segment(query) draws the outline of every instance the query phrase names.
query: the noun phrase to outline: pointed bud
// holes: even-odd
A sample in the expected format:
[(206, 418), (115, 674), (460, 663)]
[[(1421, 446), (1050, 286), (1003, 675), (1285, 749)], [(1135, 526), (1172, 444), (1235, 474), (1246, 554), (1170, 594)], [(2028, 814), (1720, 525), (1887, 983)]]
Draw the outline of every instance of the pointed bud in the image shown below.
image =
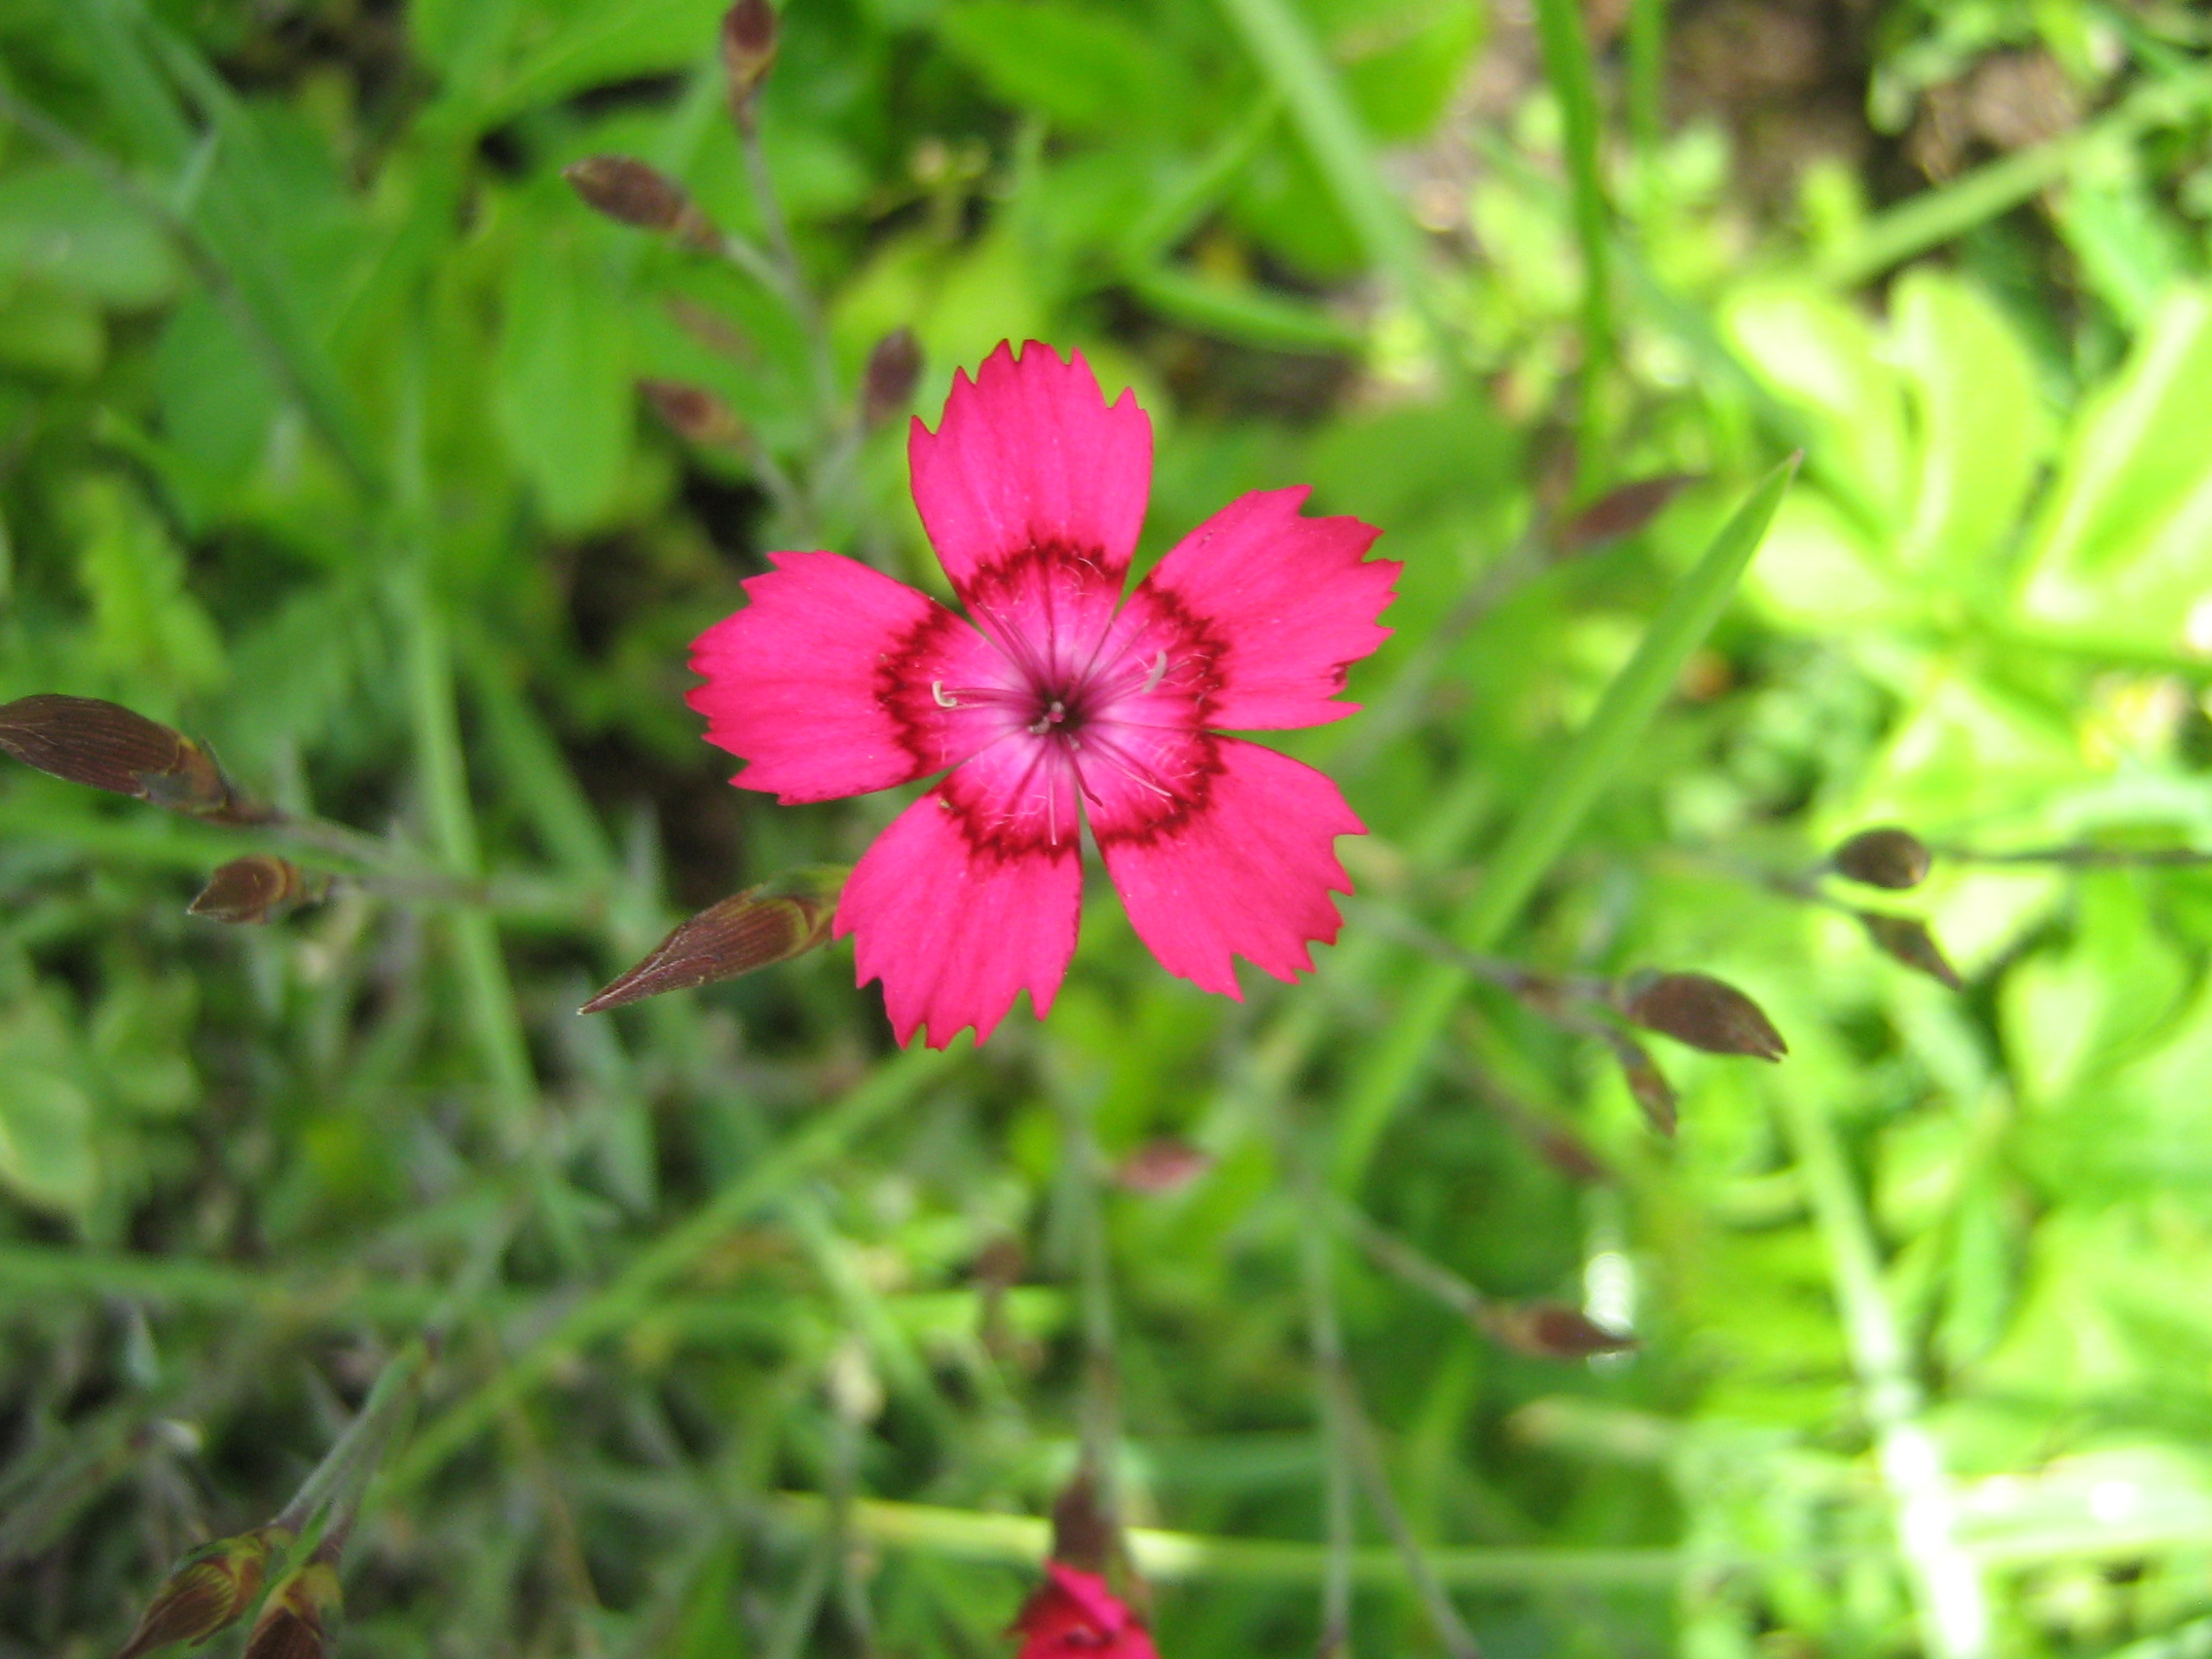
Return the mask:
[(640, 379), (638, 388), (652, 405), (657, 416), (675, 433), (688, 442), (708, 446), (731, 446), (743, 438), (745, 429), (739, 418), (717, 393), (694, 385), (663, 379)]
[(231, 924), (260, 924), (276, 920), (304, 904), (318, 902), (327, 887), (327, 880), (310, 876), (292, 862), (273, 855), (248, 855), (219, 866), (188, 907), (188, 913)]
[(239, 794), (206, 750), (181, 733), (109, 701), (55, 694), (38, 694), (0, 706), (0, 750), (42, 771), (64, 780), (152, 802), (170, 810), (229, 823), (263, 822), (270, 814)]
[(725, 13), (719, 34), (719, 52), (724, 73), (727, 99), (733, 116), (742, 124), (750, 122), (752, 98), (774, 62), (778, 47), (779, 21), (771, 0), (740, 0)]
[(1871, 911), (1858, 911), (1857, 916), (1874, 945), (1903, 965), (1930, 976), (1954, 991), (1963, 989), (1963, 982), (1924, 923), (1912, 918)]
[(685, 190), (672, 178), (643, 161), (623, 155), (598, 155), (581, 160), (563, 168), (563, 175), (590, 208), (619, 223), (679, 238), (697, 244), (712, 244), (716, 239), (714, 228), (692, 203)]
[(342, 1611), (342, 1598), (336, 1566), (318, 1556), (284, 1577), (272, 1591), (248, 1640), (241, 1659), (325, 1659), (330, 1650), (330, 1633)]
[(1890, 890), (1907, 890), (1918, 886), (1926, 877), (1933, 862), (1930, 850), (1918, 837), (1902, 828), (1887, 827), (1861, 831), (1844, 841), (1830, 854), (1830, 866), (1839, 873), (1855, 881)]
[(727, 899), (679, 925), (652, 953), (587, 1002), (578, 1013), (595, 1014), (653, 996), (731, 978), (807, 952), (826, 942), (848, 868), (844, 866), (804, 866)]
[(879, 341), (870, 352), (864, 378), (862, 408), (864, 422), (869, 428), (879, 427), (908, 409), (923, 363), (920, 344), (910, 329), (903, 326)]
[(146, 1607), (133, 1632), (115, 1659), (132, 1659), (172, 1643), (204, 1641), (240, 1617), (259, 1594), (271, 1556), (288, 1545), (291, 1534), (280, 1529), (266, 1527), (236, 1536), (216, 1540), (191, 1553), (176, 1567)]
[(1607, 1039), (1620, 1066), (1625, 1081), (1649, 1124), (1660, 1135), (1671, 1137), (1677, 1133), (1678, 1095), (1641, 1044), (1623, 1033), (1607, 1032)]
[(1073, 1477), (1055, 1499), (1051, 1511), (1052, 1536), (1051, 1558), (1088, 1573), (1103, 1575), (1108, 1572), (1117, 1558), (1117, 1530), (1111, 1516), (1104, 1509), (1093, 1467), (1087, 1461), (1078, 1467)]
[(1160, 1137), (1144, 1144), (1127, 1155), (1114, 1170), (1114, 1182), (1128, 1191), (1154, 1197), (1179, 1192), (1209, 1171), (1215, 1161), (1212, 1154), (1174, 1137)]
[(1494, 1305), (1486, 1311), (1485, 1323), (1491, 1334), (1512, 1350), (1531, 1357), (1571, 1360), (1635, 1349), (1641, 1345), (1637, 1337), (1602, 1326), (1571, 1306), (1556, 1302), (1540, 1301), (1527, 1303)]
[(1630, 1021), (1709, 1052), (1746, 1055), (1777, 1062), (1788, 1051), (1786, 1042), (1755, 1003), (1741, 991), (1719, 979), (1702, 974), (1643, 972), (1630, 977), (1615, 989), (1616, 1006)]
[(1666, 474), (1628, 483), (1608, 492), (1571, 516), (1552, 535), (1554, 550), (1563, 555), (1579, 554), (1642, 530), (1682, 489), (1703, 480), (1696, 474)]
[(986, 1352), (1002, 1365), (1022, 1364), (1028, 1357), (1012, 1325), (1007, 1309), (1007, 1292), (1019, 1281), (1026, 1268), (1024, 1252), (1016, 1238), (1002, 1235), (986, 1244), (976, 1260), (973, 1271), (979, 1291), (978, 1337)]

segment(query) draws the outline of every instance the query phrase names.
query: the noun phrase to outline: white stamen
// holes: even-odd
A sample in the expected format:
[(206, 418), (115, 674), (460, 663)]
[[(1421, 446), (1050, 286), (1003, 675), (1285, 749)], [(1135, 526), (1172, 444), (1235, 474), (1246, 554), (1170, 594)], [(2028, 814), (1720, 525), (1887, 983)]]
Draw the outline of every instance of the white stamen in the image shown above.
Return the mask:
[(1039, 735), (1045, 734), (1054, 725), (1065, 719), (1065, 703), (1055, 698), (1051, 704), (1047, 711), (1026, 729), (1032, 734)]
[(956, 709), (964, 706), (957, 699), (943, 691), (941, 680), (933, 680), (931, 686), (933, 697), (938, 706), (947, 709)]
[(1158, 654), (1143, 688), (1143, 693), (1149, 693), (1156, 689), (1162, 680), (1167, 670), (1168, 660), (1166, 652), (1162, 649)]

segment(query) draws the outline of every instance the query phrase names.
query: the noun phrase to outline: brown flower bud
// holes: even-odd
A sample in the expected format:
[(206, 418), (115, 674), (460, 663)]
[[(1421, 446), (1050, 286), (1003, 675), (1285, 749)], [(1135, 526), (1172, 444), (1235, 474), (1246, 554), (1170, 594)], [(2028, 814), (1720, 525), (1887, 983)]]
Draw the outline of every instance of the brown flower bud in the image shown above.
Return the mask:
[(342, 1611), (342, 1596), (335, 1564), (318, 1555), (281, 1579), (273, 1590), (249, 1637), (242, 1659), (325, 1659), (330, 1649), (330, 1633)]
[(1117, 1528), (1104, 1506), (1093, 1468), (1085, 1461), (1055, 1498), (1051, 1512), (1052, 1533), (1051, 1558), (1089, 1573), (1106, 1575), (1117, 1555)]
[(1007, 1295), (1026, 1271), (1025, 1255), (1018, 1240), (1003, 1234), (986, 1244), (977, 1256), (973, 1270), (979, 1292), (978, 1337), (986, 1352), (1003, 1365), (1026, 1365), (1033, 1357), (1015, 1333), (1008, 1313)]
[(850, 872), (845, 866), (804, 866), (733, 896), (677, 926), (652, 953), (583, 1005), (579, 1014), (599, 1013), (656, 995), (731, 978), (807, 952), (827, 941), (841, 886)]
[(685, 383), (660, 379), (641, 379), (637, 384), (640, 390), (652, 405), (657, 416), (670, 429), (690, 443), (723, 447), (740, 441), (745, 429), (739, 418), (720, 397), (709, 389)]
[(562, 173), (588, 206), (605, 216), (622, 224), (676, 237), (694, 243), (712, 244), (716, 232), (678, 182), (643, 161), (623, 155), (599, 155), (580, 160), (564, 168)]
[(751, 121), (751, 104), (757, 88), (772, 66), (778, 50), (779, 20), (771, 0), (739, 0), (724, 14), (719, 34), (719, 52), (724, 73), (727, 98), (733, 117), (743, 124)]
[(1634, 1335), (1614, 1331), (1599, 1324), (1569, 1305), (1546, 1301), (1512, 1304), (1493, 1304), (1486, 1312), (1484, 1321), (1492, 1336), (1515, 1351), (1537, 1358), (1573, 1360), (1638, 1348), (1641, 1344)]
[(1830, 856), (1830, 865), (1837, 872), (1853, 880), (1889, 890), (1906, 890), (1916, 887), (1926, 878), (1932, 864), (1931, 850), (1915, 835), (1902, 828), (1885, 827), (1858, 832), (1836, 847)]
[(1952, 990), (1963, 989), (1963, 981), (1945, 957), (1926, 925), (1917, 919), (1873, 911), (1857, 911), (1857, 916), (1872, 942), (1885, 953), (1908, 967), (1932, 977)]
[(273, 855), (257, 854), (237, 859), (219, 866), (188, 907), (188, 913), (231, 924), (260, 924), (276, 920), (302, 905), (319, 901), (327, 887), (326, 879), (313, 877), (292, 862)]
[(0, 750), (40, 770), (64, 780), (152, 802), (170, 810), (229, 823), (263, 822), (269, 812), (239, 794), (206, 750), (179, 732), (109, 701), (56, 694), (37, 694), (0, 706)]
[(216, 1540), (191, 1553), (174, 1568), (143, 1611), (137, 1625), (115, 1659), (130, 1659), (176, 1642), (202, 1643), (242, 1615), (259, 1593), (271, 1556), (290, 1544), (289, 1531), (266, 1526), (237, 1536)]
[(1624, 1033), (1608, 1032), (1607, 1038), (1628, 1086), (1650, 1126), (1661, 1135), (1671, 1137), (1677, 1132), (1678, 1095), (1642, 1045)]
[(1578, 554), (1636, 533), (1649, 523), (1683, 489), (1702, 480), (1696, 474), (1665, 474), (1625, 484), (1601, 497), (1568, 518), (1552, 535), (1554, 550), (1563, 555)]
[(1618, 1008), (1631, 1022), (1712, 1053), (1748, 1055), (1777, 1062), (1787, 1051), (1786, 1042), (1755, 1003), (1741, 991), (1723, 981), (1698, 973), (1643, 973), (1631, 976), (1615, 989)]
[(862, 407), (864, 423), (871, 428), (880, 426), (904, 411), (909, 406), (923, 362), (920, 344), (910, 329), (903, 326), (877, 342), (869, 355), (864, 378)]
[(1128, 1154), (1114, 1170), (1113, 1181), (1130, 1192), (1154, 1196), (1166, 1195), (1183, 1190), (1209, 1170), (1215, 1161), (1212, 1154), (1174, 1137), (1161, 1137), (1149, 1141)]

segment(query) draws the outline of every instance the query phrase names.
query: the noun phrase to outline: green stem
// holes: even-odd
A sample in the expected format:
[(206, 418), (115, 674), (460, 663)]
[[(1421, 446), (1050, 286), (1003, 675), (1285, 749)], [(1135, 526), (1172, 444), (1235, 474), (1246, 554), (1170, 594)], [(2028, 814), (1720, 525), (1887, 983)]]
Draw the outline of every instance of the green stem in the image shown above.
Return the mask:
[(1322, 1630), (1317, 1651), (1329, 1659), (1352, 1659), (1350, 1620), (1355, 1533), (1351, 1428), (1346, 1417), (1346, 1393), (1339, 1383), (1344, 1367), (1341, 1335), (1335, 1307), (1331, 1239), (1324, 1229), (1306, 1225), (1301, 1230), (1301, 1255), (1308, 1311), (1309, 1340), (1315, 1367), (1316, 1396), (1325, 1473), (1324, 1507), (1326, 1556), (1322, 1581)]
[(1601, 122), (1595, 72), (1577, 0), (1536, 0), (1536, 21), (1545, 71), (1561, 109), (1575, 228), (1583, 264), (1581, 386), (1579, 402), (1580, 468), (1586, 484), (1606, 467), (1605, 391), (1614, 357), (1609, 219), (1602, 171)]
[(1932, 1659), (1975, 1659), (1988, 1649), (1990, 1611), (1978, 1566), (1960, 1544), (1957, 1509), (1937, 1441), (1923, 1419), (1924, 1394), (1911, 1369), (1904, 1338), (1883, 1286), (1879, 1253), (1868, 1216), (1829, 1117), (1824, 1109), (1793, 1088), (1781, 1091), (1781, 1112), (1828, 1257), (1835, 1291), (1885, 1486), (1895, 1506), (1899, 1553), (1919, 1612), (1923, 1641)]
[[(1679, 676), (1682, 666), (1717, 621), (1796, 471), (1794, 456), (1772, 470), (1722, 529), (1643, 637), (1635, 654), (1610, 682), (1595, 713), (1549, 773), (1548, 785), (1513, 826), (1450, 931), (1459, 946), (1475, 953), (1491, 951), (1554, 864), (1604, 786), (1624, 762)], [(1379, 1045), (1356, 1070), (1346, 1092), (1333, 1176), (1339, 1192), (1355, 1190), (1387, 1122), (1414, 1084), (1430, 1049), (1470, 979), (1463, 968), (1438, 963), (1419, 979)]]
[(1220, 0), (1222, 9), (1288, 110), (1333, 197), (1357, 236), (1369, 263), (1392, 279), (1428, 330), (1446, 372), (1457, 373), (1457, 355), (1444, 349), (1447, 335), (1430, 303), (1422, 270), (1420, 245), (1410, 218), (1384, 186), (1368, 137), (1334, 70), (1298, 12), (1285, 0)]
[(797, 1183), (843, 1153), (856, 1137), (901, 1106), (946, 1069), (952, 1057), (942, 1051), (917, 1048), (882, 1063), (841, 1100), (717, 1193), (696, 1214), (660, 1235), (608, 1284), (584, 1299), (520, 1353), (505, 1369), (427, 1424), (386, 1482), (387, 1494), (394, 1498), (419, 1489), (490, 1426), (505, 1407), (537, 1387), (571, 1356), (629, 1325), (665, 1286), (682, 1275), (741, 1220), (782, 1198)]
[(2126, 147), (2150, 130), (2180, 125), (2212, 104), (2212, 69), (2160, 77), (2137, 89), (2109, 113), (2074, 130), (1985, 165), (1941, 187), (1919, 194), (1868, 220), (1854, 240), (1820, 262), (1818, 276), (1838, 286), (1856, 286), (2018, 205), (2064, 178), (2083, 157), (2108, 146)]
[(1628, 64), (1628, 123), (1634, 150), (1647, 168), (1655, 164), (1664, 135), (1664, 109), (1667, 0), (1631, 0), (1627, 27)]
[[(1467, 1548), (1436, 1550), (1427, 1557), (1439, 1583), (1462, 1589), (1520, 1590), (1598, 1589), (1670, 1591), (1687, 1570), (1757, 1569), (1755, 1557), (1721, 1562), (1674, 1548), (1604, 1549)], [(855, 1534), (884, 1548), (909, 1549), (943, 1558), (1031, 1567), (1050, 1548), (1051, 1524), (1040, 1518), (864, 1498), (854, 1503), (851, 1518)], [(1312, 1543), (1228, 1537), (1139, 1528), (1125, 1533), (1134, 1564), (1147, 1578), (1160, 1581), (1209, 1580), (1313, 1585), (1329, 1570), (1327, 1547)], [(1393, 1547), (1363, 1546), (1350, 1553), (1353, 1583), (1379, 1587), (1403, 1585), (1403, 1561)], [(813, 1532), (820, 1527), (827, 1500), (813, 1493), (779, 1493), (771, 1499), (773, 1515), (793, 1529)]]
[(380, 1448), (409, 1391), (431, 1360), (430, 1346), (420, 1338), (408, 1342), (387, 1361), (351, 1422), (272, 1524), (296, 1534), (303, 1530), (318, 1509), (353, 1476), (365, 1456)]
[(756, 108), (750, 101), (738, 112), (737, 123), (748, 182), (762, 223), (771, 259), (782, 277), (783, 294), (804, 336), (820, 415), (826, 426), (835, 424), (839, 403), (835, 368), (828, 327), (820, 306), (806, 278), (762, 144)]
[[(467, 880), (481, 874), (479, 842), (460, 741), (452, 658), (443, 608), (418, 571), (407, 584), (401, 607), (408, 631), (407, 682), (415, 744), (432, 842), (443, 866)], [(473, 1041), (491, 1085), (495, 1125), (501, 1145), (511, 1154), (530, 1146), (535, 1122), (535, 1085), (518, 1010), (493, 918), (476, 909), (456, 911), (448, 920)]]
[(1063, 1152), (1060, 1192), (1065, 1210), (1066, 1240), (1073, 1251), (1078, 1277), (1085, 1356), (1080, 1429), (1083, 1460), (1091, 1480), (1099, 1511), (1114, 1525), (1119, 1525), (1121, 1422), (1111, 1266), (1097, 1176), (1099, 1155), (1083, 1103), (1065, 1088), (1057, 1091)]

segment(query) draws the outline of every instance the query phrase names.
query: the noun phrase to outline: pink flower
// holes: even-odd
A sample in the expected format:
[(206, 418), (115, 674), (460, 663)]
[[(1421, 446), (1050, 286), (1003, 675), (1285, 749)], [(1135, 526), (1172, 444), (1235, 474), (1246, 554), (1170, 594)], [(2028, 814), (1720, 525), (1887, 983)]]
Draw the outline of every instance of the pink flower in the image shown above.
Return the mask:
[(733, 782), (797, 804), (873, 792), (951, 769), (870, 846), (846, 884), (833, 929), (855, 936), (859, 983), (878, 978), (900, 1043), (921, 1028), (936, 1048), (971, 1024), (984, 1041), (1025, 986), (1040, 1017), (1049, 1011), (1076, 944), (1081, 896), (1080, 821), (1087, 821), (1136, 931), (1165, 968), (1209, 990), (1237, 997), (1233, 952), (1282, 980), (1311, 968), (1309, 941), (1333, 941), (1341, 922), (1329, 893), (1351, 891), (1332, 840), (1364, 830), (1326, 776), (1274, 752), (1217, 731), (1316, 725), (1353, 712), (1337, 698), (1347, 667), (1378, 647), (1397, 564), (1363, 560), (1378, 532), (1354, 519), (1301, 517), (1305, 489), (1247, 494), (1193, 532), (1121, 603), (1151, 483), (1151, 423), (1129, 392), (1109, 408), (1088, 364), (1032, 342), (1018, 358), (1002, 343), (971, 380), (959, 373), (937, 432), (914, 421), (908, 447), (916, 506), (945, 572), (972, 621), (855, 561), (828, 552), (773, 553), (771, 572), (745, 581), (750, 606), (700, 635), (690, 660), (707, 682), (689, 694), (712, 741), (750, 762)]
[(1016, 1659), (1058, 1659), (1078, 1654), (1092, 1659), (1158, 1659), (1157, 1648), (1142, 1623), (1108, 1589), (1104, 1578), (1053, 1561), (1047, 1563), (1048, 1578), (1026, 1602), (1011, 1631), (1024, 1639)]

